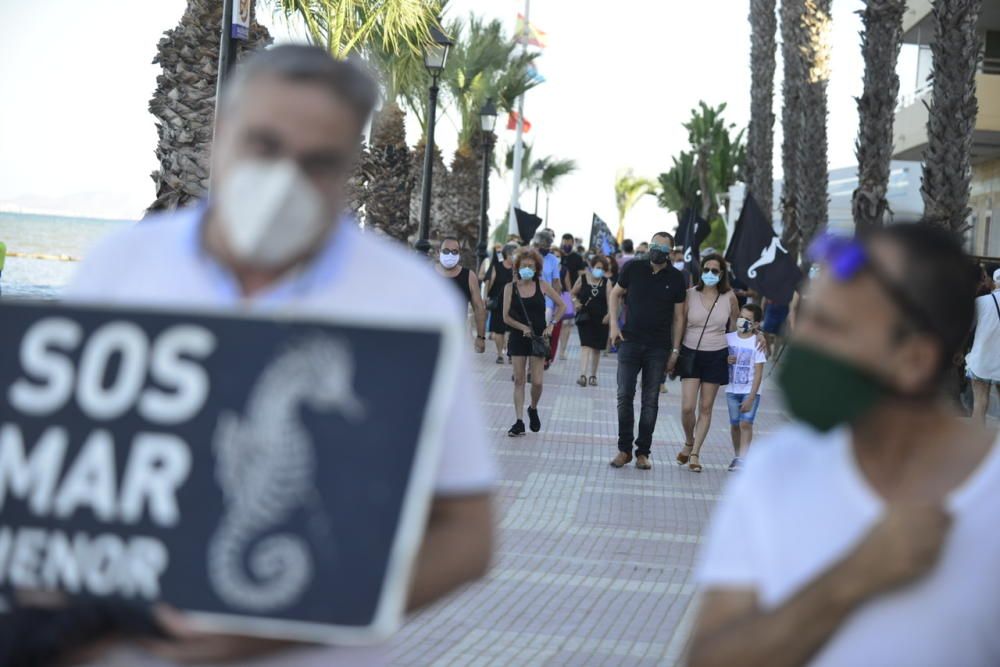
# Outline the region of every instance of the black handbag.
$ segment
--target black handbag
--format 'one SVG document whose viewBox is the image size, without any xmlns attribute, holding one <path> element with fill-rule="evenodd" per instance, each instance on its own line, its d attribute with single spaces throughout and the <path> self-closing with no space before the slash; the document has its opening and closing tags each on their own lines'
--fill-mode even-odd
<svg viewBox="0 0 1000 667">
<path fill-rule="evenodd" d="M 716 298 L 709 311 L 702 331 L 695 349 L 687 353 L 683 352 L 679 355 L 675 369 L 675 373 L 682 377 L 690 377 L 694 375 L 696 353 L 700 347 L 708 323 L 721 294 L 717 294 Z"/>
<path fill-rule="evenodd" d="M 533 332 L 530 338 L 530 346 L 531 356 L 535 357 L 548 358 L 551 349 L 548 339 L 544 336 L 534 335 Z M 512 283 L 512 288 L 517 296 L 519 302 L 527 324 L 534 332 L 534 327 L 528 314 L 526 307 L 518 289 L 516 283 Z M 540 285 L 536 283 L 536 289 L 541 289 Z"/>
</svg>

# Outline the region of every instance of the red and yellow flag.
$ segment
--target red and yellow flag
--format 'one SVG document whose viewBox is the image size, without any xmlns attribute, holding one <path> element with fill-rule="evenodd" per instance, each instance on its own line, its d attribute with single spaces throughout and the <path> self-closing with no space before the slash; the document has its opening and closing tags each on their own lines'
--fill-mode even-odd
<svg viewBox="0 0 1000 667">
<path fill-rule="evenodd" d="M 515 33 L 516 37 L 515 42 L 540 48 L 544 48 L 548 45 L 547 34 L 529 22 L 526 22 L 524 16 L 519 13 L 518 15 Z"/>
<path fill-rule="evenodd" d="M 518 118 L 519 114 L 515 111 L 511 111 L 508 117 L 507 128 L 509 130 L 516 130 Z M 530 122 L 525 118 L 523 120 L 523 132 L 528 133 L 532 127 Z"/>
</svg>

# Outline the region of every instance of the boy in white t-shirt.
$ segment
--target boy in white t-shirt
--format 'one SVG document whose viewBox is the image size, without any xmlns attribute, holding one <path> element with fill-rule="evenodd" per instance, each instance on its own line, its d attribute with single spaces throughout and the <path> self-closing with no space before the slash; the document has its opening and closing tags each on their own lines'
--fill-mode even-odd
<svg viewBox="0 0 1000 667">
<path fill-rule="evenodd" d="M 760 401 L 760 388 L 762 383 L 764 366 L 767 358 L 757 347 L 756 331 L 762 319 L 762 311 L 758 305 L 748 304 L 741 309 L 737 322 L 737 332 L 726 334 L 729 348 L 729 383 L 726 388 L 726 395 L 731 426 L 731 433 L 735 456 L 728 469 L 733 472 L 741 468 L 753 437 L 753 426 Z"/>
</svg>

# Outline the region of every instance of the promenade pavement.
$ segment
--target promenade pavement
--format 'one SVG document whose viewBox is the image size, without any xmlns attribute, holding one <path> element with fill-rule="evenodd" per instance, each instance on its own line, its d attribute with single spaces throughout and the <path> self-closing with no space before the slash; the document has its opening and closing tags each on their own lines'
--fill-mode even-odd
<svg viewBox="0 0 1000 667">
<path fill-rule="evenodd" d="M 546 375 L 540 409 L 543 431 L 520 438 L 508 438 L 505 431 L 513 422 L 511 367 L 497 365 L 493 354 L 477 356 L 475 371 L 482 393 L 483 406 L 500 468 L 496 556 L 488 576 L 411 618 L 390 649 L 391 664 L 405 666 L 665 666 L 680 664 L 694 616 L 693 573 L 696 555 L 711 512 L 730 474 L 726 469 L 733 455 L 724 396 L 717 400 L 710 434 L 702 452 L 703 474 L 693 473 L 673 462 L 683 438 L 680 422 L 680 382 L 667 382 L 669 393 L 661 395 L 650 472 L 630 466 L 617 470 L 608 465 L 616 450 L 616 356 L 602 358 L 598 387 L 579 388 L 579 344 L 574 331 L 567 361 L 557 361 Z M 784 420 L 769 377 L 758 416 L 757 436 L 778 428 Z"/>
</svg>

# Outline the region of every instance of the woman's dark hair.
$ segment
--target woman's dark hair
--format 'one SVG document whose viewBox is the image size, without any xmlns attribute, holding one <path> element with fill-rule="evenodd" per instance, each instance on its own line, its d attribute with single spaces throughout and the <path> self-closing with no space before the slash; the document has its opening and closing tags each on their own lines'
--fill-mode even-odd
<svg viewBox="0 0 1000 667">
<path fill-rule="evenodd" d="M 618 260 L 612 255 L 606 256 L 606 258 L 608 261 L 610 277 L 617 278 L 620 271 L 620 266 Z"/>
<path fill-rule="evenodd" d="M 595 267 L 597 264 L 601 264 L 607 271 L 610 267 L 610 263 L 608 258 L 602 255 L 596 255 L 592 257 L 589 263 L 591 268 Z"/>
<path fill-rule="evenodd" d="M 741 310 L 745 310 L 753 314 L 753 321 L 756 323 L 760 323 L 763 319 L 763 312 L 760 306 L 751 303 L 747 303 L 741 307 Z"/>
<path fill-rule="evenodd" d="M 906 317 L 908 327 L 935 336 L 942 344 L 941 375 L 951 369 L 954 357 L 963 347 L 975 317 L 975 296 L 978 280 L 976 271 L 956 234 L 942 227 L 926 222 L 896 224 L 874 230 L 866 234 L 866 241 L 883 240 L 898 247 L 902 252 L 906 280 L 899 282 L 900 289 L 925 315 L 921 318 Z"/>
<path fill-rule="evenodd" d="M 720 280 L 716 287 L 721 295 L 730 291 L 731 288 L 729 282 L 728 269 L 728 265 L 724 257 L 719 254 L 711 254 L 701 259 L 701 269 L 703 273 L 707 264 L 712 261 L 718 262 L 720 266 Z M 702 291 L 705 286 L 703 282 L 700 273 L 695 290 Z"/>
</svg>

